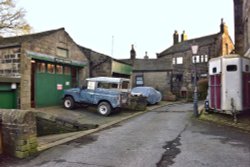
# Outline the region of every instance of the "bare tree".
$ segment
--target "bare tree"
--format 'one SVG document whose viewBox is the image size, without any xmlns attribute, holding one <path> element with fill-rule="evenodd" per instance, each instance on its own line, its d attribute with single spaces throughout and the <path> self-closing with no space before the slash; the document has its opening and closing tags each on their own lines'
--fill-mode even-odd
<svg viewBox="0 0 250 167">
<path fill-rule="evenodd" d="M 0 35 L 8 36 L 11 35 L 17 35 L 26 34 L 30 32 L 31 31 L 31 27 L 30 26 L 24 18 L 25 14 L 25 10 L 21 8 L 18 8 L 17 9 L 15 0 L 0 0 Z"/>
</svg>

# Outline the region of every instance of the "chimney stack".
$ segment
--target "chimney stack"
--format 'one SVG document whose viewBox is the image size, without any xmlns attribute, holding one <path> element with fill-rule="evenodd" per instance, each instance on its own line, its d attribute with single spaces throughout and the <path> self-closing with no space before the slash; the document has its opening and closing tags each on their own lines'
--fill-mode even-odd
<svg viewBox="0 0 250 167">
<path fill-rule="evenodd" d="M 173 35 L 173 43 L 174 45 L 178 43 L 179 43 L 179 35 L 176 29 Z"/>
<path fill-rule="evenodd" d="M 149 59 L 148 54 L 147 56 L 147 52 L 145 52 L 144 60 L 145 59 Z"/>
<path fill-rule="evenodd" d="M 220 32 L 223 33 L 228 33 L 228 28 L 226 24 L 225 25 L 224 21 L 222 17 L 220 27 Z"/>
<path fill-rule="evenodd" d="M 187 39 L 187 34 L 185 32 L 184 30 L 181 36 L 181 42 L 188 40 Z"/>
<path fill-rule="evenodd" d="M 135 60 L 136 56 L 136 51 L 134 49 L 134 45 L 132 43 L 130 53 L 130 58 L 131 60 Z"/>
</svg>

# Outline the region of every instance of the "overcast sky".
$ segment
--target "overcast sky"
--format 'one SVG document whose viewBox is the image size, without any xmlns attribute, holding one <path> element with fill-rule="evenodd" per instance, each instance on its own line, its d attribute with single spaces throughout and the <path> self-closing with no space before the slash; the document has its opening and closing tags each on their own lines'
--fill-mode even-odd
<svg viewBox="0 0 250 167">
<path fill-rule="evenodd" d="M 18 6 L 23 8 L 27 11 L 26 18 L 29 24 L 34 28 L 34 32 L 40 32 L 64 27 L 76 43 L 83 46 L 118 59 L 121 58 L 129 58 L 130 54 L 131 44 L 135 44 L 135 49 L 137 53 L 137 58 L 143 58 L 147 50 L 149 58 L 156 58 L 156 54 L 161 52 L 173 44 L 173 36 L 174 30 L 177 30 L 180 35 L 184 29 L 187 34 L 189 39 L 214 34 L 218 32 L 221 18 L 224 18 L 225 23 L 228 25 L 230 34 L 234 41 L 234 27 L 233 0 L 18 0 Z"/>
</svg>

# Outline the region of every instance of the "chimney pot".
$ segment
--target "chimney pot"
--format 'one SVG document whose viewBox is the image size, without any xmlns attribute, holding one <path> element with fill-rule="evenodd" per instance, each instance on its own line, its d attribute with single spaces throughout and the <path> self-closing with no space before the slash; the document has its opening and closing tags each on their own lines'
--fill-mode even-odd
<svg viewBox="0 0 250 167">
<path fill-rule="evenodd" d="M 187 34 L 185 32 L 185 30 L 184 30 L 181 36 L 181 42 L 188 40 L 187 39 Z"/>
</svg>

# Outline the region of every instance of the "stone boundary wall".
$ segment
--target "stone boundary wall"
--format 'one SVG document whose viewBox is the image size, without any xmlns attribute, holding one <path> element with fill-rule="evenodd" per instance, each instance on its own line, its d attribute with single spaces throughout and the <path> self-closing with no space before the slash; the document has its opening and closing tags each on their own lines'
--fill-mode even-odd
<svg viewBox="0 0 250 167">
<path fill-rule="evenodd" d="M 66 133 L 80 131 L 92 129 L 96 128 L 99 126 L 96 124 L 82 124 L 79 122 L 73 119 L 68 118 L 63 116 L 55 116 L 49 113 L 41 112 L 35 112 L 36 118 L 37 133 L 37 137 L 39 137 L 49 135 Z"/>
<path fill-rule="evenodd" d="M 2 129 L 2 139 L 3 153 L 12 156 L 20 158 L 24 158 L 32 155 L 36 153 L 38 144 L 37 139 L 36 121 L 34 113 L 30 111 L 24 110 L 8 110 L 0 109 L 0 121 Z"/>
</svg>

